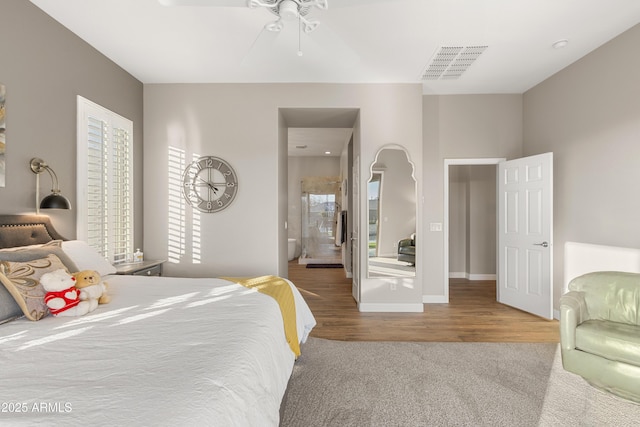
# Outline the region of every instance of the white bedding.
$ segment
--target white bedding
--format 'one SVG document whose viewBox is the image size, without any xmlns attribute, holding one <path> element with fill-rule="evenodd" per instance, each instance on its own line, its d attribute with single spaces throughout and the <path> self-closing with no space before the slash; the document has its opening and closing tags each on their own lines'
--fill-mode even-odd
<svg viewBox="0 0 640 427">
<path fill-rule="evenodd" d="M 161 277 L 109 276 L 104 278 L 110 286 L 112 302 L 83 317 L 47 317 L 37 322 L 21 319 L 0 326 L 0 425 L 157 425 L 278 426 L 279 408 L 296 358 L 286 341 L 279 306 L 271 297 L 221 279 L 192 279 Z M 303 343 L 316 321 L 295 286 L 291 286 L 296 299 L 298 338 Z"/>
</svg>

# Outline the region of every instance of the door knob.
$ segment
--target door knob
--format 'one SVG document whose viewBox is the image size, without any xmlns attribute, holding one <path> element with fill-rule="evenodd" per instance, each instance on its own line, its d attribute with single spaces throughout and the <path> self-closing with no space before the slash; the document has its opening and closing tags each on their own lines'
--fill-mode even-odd
<svg viewBox="0 0 640 427">
<path fill-rule="evenodd" d="M 545 247 L 545 248 L 549 246 L 548 242 L 545 241 L 541 243 L 537 243 L 533 245 L 535 245 Z"/>
</svg>

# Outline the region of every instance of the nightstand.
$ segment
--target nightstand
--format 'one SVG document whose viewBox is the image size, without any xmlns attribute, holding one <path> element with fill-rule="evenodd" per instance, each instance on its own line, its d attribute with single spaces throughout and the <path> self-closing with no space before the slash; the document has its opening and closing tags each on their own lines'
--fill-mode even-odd
<svg viewBox="0 0 640 427">
<path fill-rule="evenodd" d="M 165 260 L 146 260 L 136 263 L 126 263 L 114 266 L 117 268 L 116 274 L 123 275 L 156 276 L 162 276 L 162 266 Z"/>
</svg>

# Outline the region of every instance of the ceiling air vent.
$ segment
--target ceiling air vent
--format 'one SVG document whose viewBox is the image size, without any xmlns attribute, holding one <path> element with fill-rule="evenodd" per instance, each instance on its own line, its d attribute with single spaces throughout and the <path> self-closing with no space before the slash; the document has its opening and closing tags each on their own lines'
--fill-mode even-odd
<svg viewBox="0 0 640 427">
<path fill-rule="evenodd" d="M 439 48 L 427 66 L 421 77 L 421 80 L 449 80 L 458 79 L 484 51 L 488 46 L 445 46 Z"/>
</svg>

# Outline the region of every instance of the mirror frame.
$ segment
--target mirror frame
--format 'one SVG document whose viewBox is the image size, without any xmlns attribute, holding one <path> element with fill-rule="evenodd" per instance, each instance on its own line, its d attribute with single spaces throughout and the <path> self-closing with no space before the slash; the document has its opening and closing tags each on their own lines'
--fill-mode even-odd
<svg viewBox="0 0 640 427">
<path fill-rule="evenodd" d="M 380 278 L 381 276 L 371 276 L 369 260 L 368 238 L 369 216 L 370 209 L 368 185 L 371 181 L 375 172 L 380 172 L 373 167 L 378 163 L 379 157 L 384 150 L 397 150 L 403 152 L 409 165 L 411 166 L 411 178 L 413 179 L 414 183 L 415 207 L 414 208 L 416 221 L 416 232 L 417 234 L 418 206 L 418 182 L 415 175 L 416 171 L 416 164 L 412 161 L 408 150 L 400 144 L 386 144 L 378 149 L 373 161 L 369 167 L 369 174 L 367 178 L 366 196 L 367 204 L 366 202 L 367 218 L 366 224 L 367 234 L 365 249 L 367 263 L 366 264 L 366 278 Z M 395 276 L 383 276 L 390 278 L 409 277 L 413 278 L 417 277 L 417 265 L 414 274 L 410 276 L 399 275 Z M 417 249 L 416 251 L 416 261 L 419 259 Z"/>
</svg>

